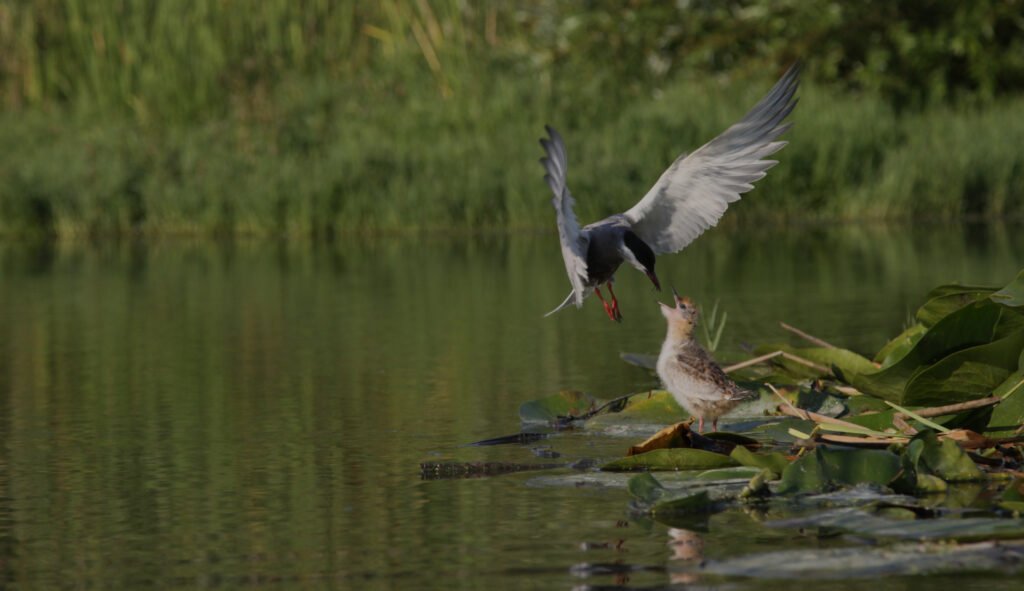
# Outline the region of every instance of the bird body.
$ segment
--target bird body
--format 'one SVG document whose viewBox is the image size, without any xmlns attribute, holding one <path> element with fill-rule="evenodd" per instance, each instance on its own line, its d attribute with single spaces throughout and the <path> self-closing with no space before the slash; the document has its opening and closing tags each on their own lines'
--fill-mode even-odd
<svg viewBox="0 0 1024 591">
<path fill-rule="evenodd" d="M 546 127 L 549 137 L 540 140 L 547 156 L 540 160 L 546 171 L 544 178 L 552 192 L 561 249 L 572 290 L 562 303 L 547 316 L 574 304 L 579 308 L 592 290 L 601 299 L 609 318 L 621 320 L 617 300 L 611 288 L 615 272 L 625 262 L 645 273 L 658 290 L 660 283 L 655 272 L 655 255 L 680 251 L 721 218 L 729 204 L 736 201 L 777 162 L 765 159 L 787 144 L 776 139 L 791 126 L 783 122 L 796 105 L 796 93 L 800 68 L 798 64 L 791 67 L 762 100 L 750 110 L 744 118 L 695 151 L 678 157 L 644 196 L 630 209 L 581 228 L 574 212 L 574 199 L 567 186 L 567 160 L 565 144 L 560 134 L 550 126 Z M 608 285 L 612 303 L 606 303 L 599 290 L 602 285 Z"/>
<path fill-rule="evenodd" d="M 698 430 L 702 432 L 705 419 L 710 419 L 716 430 L 719 417 L 729 412 L 741 402 L 753 398 L 755 394 L 741 388 L 731 380 L 694 337 L 693 332 L 696 325 L 698 313 L 691 301 L 674 294 L 675 308 L 660 304 L 668 325 L 667 334 L 657 361 L 656 370 L 665 387 L 682 407 L 693 416 L 698 418 Z"/>
<path fill-rule="evenodd" d="M 616 215 L 585 227 L 583 231 L 588 237 L 588 247 L 586 253 L 586 262 L 589 282 L 596 286 L 612 281 L 614 274 L 622 263 L 626 262 L 648 275 L 655 287 L 660 290 L 660 283 L 654 271 L 655 257 L 652 249 L 637 236 L 624 216 Z"/>
</svg>

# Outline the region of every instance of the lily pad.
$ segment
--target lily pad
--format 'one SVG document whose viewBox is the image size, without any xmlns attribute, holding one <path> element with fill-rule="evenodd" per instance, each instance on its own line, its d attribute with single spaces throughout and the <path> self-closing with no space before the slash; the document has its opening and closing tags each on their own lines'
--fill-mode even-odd
<svg viewBox="0 0 1024 591">
<path fill-rule="evenodd" d="M 734 480 L 748 480 L 762 471 L 756 467 L 740 466 L 733 467 L 721 468 L 704 471 L 694 476 L 695 480 L 715 481 Z"/>
<path fill-rule="evenodd" d="M 649 393 L 639 393 L 628 400 L 626 405 L 620 412 L 602 414 L 594 417 L 588 421 L 589 425 L 594 427 L 614 425 L 631 424 L 659 425 L 677 423 L 690 417 L 676 402 L 671 394 L 663 390 L 656 390 Z"/>
<path fill-rule="evenodd" d="M 933 431 L 923 431 L 913 438 L 903 450 L 900 459 L 902 469 L 899 476 L 891 485 L 900 492 L 923 494 L 943 492 L 948 488 L 947 482 L 977 481 L 983 479 L 984 475 L 977 466 L 953 440 L 939 441 Z"/>
<path fill-rule="evenodd" d="M 940 442 L 933 431 L 924 431 L 911 440 L 903 452 L 904 467 L 910 467 L 918 473 L 930 474 L 949 482 L 970 481 L 982 480 L 985 476 L 978 467 L 954 441 L 947 439 Z"/>
<path fill-rule="evenodd" d="M 627 485 L 627 489 L 630 494 L 641 503 L 650 505 L 655 503 L 665 496 L 667 490 L 655 477 L 648 473 L 643 473 L 630 478 Z"/>
<path fill-rule="evenodd" d="M 794 418 L 784 418 L 784 419 L 769 423 L 759 425 L 748 432 L 759 439 L 774 441 L 780 443 L 792 443 L 797 440 L 791 433 L 792 429 L 806 433 L 810 433 L 815 427 L 816 423 L 806 420 Z"/>
<path fill-rule="evenodd" d="M 583 392 L 566 390 L 547 397 L 523 403 L 519 410 L 520 420 L 525 423 L 551 423 L 561 416 L 578 416 L 600 405 L 605 402 Z"/>
<path fill-rule="evenodd" d="M 900 470 L 900 458 L 889 451 L 881 450 L 833 448 L 826 446 L 819 446 L 809 453 L 790 464 L 783 472 L 779 492 L 783 494 L 794 493 L 824 492 L 843 485 L 854 485 L 862 483 L 870 483 L 886 485 L 894 479 Z"/>
<path fill-rule="evenodd" d="M 725 431 L 716 431 L 704 435 L 706 438 L 721 442 L 742 446 L 756 446 L 761 445 L 759 441 L 751 437 L 737 433 Z"/>
<path fill-rule="evenodd" d="M 902 575 L 957 574 L 998 570 L 1013 572 L 1024 569 L 1024 545 L 983 542 L 975 544 L 953 545 L 942 543 L 920 544 L 899 544 L 892 546 L 872 548 L 861 547 L 793 550 L 756 554 L 721 560 L 711 560 L 702 563 L 695 572 L 728 576 L 784 579 L 831 579 L 843 581 L 852 578 L 873 578 Z"/>
<path fill-rule="evenodd" d="M 998 504 L 1003 508 L 1020 513 L 1024 513 L 1024 479 L 1019 478 L 1012 482 L 1003 493 Z"/>
<path fill-rule="evenodd" d="M 602 466 L 601 471 L 665 471 L 688 470 L 706 470 L 716 468 L 735 466 L 737 462 L 728 456 L 697 449 L 683 448 L 660 449 L 612 461 Z"/>
<path fill-rule="evenodd" d="M 657 503 L 651 510 L 651 514 L 655 517 L 693 513 L 705 513 L 710 511 L 712 507 L 712 499 L 706 491 L 687 496 Z"/>
<path fill-rule="evenodd" d="M 768 469 L 776 475 L 781 475 L 789 465 L 790 461 L 782 454 L 778 452 L 762 453 L 753 452 L 743 447 L 737 447 L 731 452 L 731 457 L 741 465 L 758 469 Z"/>
<path fill-rule="evenodd" d="M 769 522 L 769 527 L 792 528 L 825 527 L 874 538 L 928 541 L 936 540 L 970 541 L 1000 539 L 1024 539 L 1024 519 L 1012 519 L 981 517 L 954 519 L 891 519 L 879 516 L 859 508 L 843 508 L 823 512 L 800 518 Z"/>
</svg>

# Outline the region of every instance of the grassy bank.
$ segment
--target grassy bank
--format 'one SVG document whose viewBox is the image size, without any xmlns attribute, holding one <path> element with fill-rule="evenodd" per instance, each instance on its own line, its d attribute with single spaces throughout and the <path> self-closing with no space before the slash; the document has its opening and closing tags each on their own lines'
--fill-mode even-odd
<svg viewBox="0 0 1024 591">
<path fill-rule="evenodd" d="M 548 121 L 562 130 L 569 144 L 570 180 L 584 221 L 626 208 L 641 196 L 678 152 L 693 149 L 737 118 L 771 83 L 765 78 L 722 84 L 682 79 L 655 97 L 639 99 L 622 110 L 581 118 L 568 100 L 558 104 L 539 87 L 514 77 L 494 76 L 486 96 L 440 98 L 382 92 L 368 96 L 336 82 L 291 83 L 269 101 L 264 118 L 238 116 L 173 128 L 152 128 L 127 119 L 40 110 L 0 116 L 0 231 L 5 233 L 48 232 L 63 236 L 139 232 L 146 233 L 327 235 L 338 232 L 425 228 L 547 227 L 551 224 L 550 200 L 537 163 L 542 125 Z M 936 217 L 1019 215 L 1024 212 L 1024 99 L 1005 100 L 979 112 L 937 108 L 899 117 L 878 98 L 842 94 L 807 84 L 802 91 L 789 146 L 778 155 L 781 163 L 729 216 L 738 219 L 890 217 L 924 215 Z"/>
<path fill-rule="evenodd" d="M 890 62 L 836 79 L 836 64 L 856 47 L 831 46 L 830 59 L 819 57 L 797 36 L 772 50 L 754 49 L 740 62 L 730 44 L 701 30 L 731 31 L 727 24 L 769 25 L 776 17 L 703 8 L 590 9 L 576 16 L 571 6 L 538 0 L 517 6 L 475 9 L 454 1 L 384 1 L 377 3 L 270 0 L 242 10 L 239 3 L 192 1 L 177 11 L 146 0 L 59 1 L 0 6 L 0 154 L 0 233 L 59 235 L 158 234 L 326 236 L 346 232 L 410 229 L 550 227 L 552 218 L 536 142 L 547 122 L 562 130 L 568 142 L 571 185 L 584 221 L 624 209 L 640 197 L 678 153 L 693 149 L 732 123 L 761 96 L 796 54 L 811 58 L 782 161 L 726 221 L 804 218 L 1005 216 L 1024 214 L 1024 96 L 979 91 L 975 99 L 907 109 L 876 74 L 908 57 L 893 51 Z M 993 88 L 1006 83 L 994 73 L 986 88 Z M 951 89 L 974 83 L 949 77 Z"/>
</svg>

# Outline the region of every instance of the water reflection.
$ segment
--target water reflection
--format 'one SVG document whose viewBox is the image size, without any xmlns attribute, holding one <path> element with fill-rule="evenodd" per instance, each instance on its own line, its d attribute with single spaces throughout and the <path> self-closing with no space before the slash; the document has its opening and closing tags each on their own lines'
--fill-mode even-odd
<svg viewBox="0 0 1024 591">
<path fill-rule="evenodd" d="M 520 454 L 458 445 L 516 431 L 518 404 L 563 388 L 579 388 L 606 398 L 653 385 L 651 374 L 618 362 L 619 351 L 655 352 L 664 328 L 645 277 L 625 268 L 616 284 L 626 322 L 613 325 L 597 304 L 540 319 L 568 290 L 554 235 L 540 234 L 507 239 L 501 236 L 352 240 L 326 244 L 130 242 L 103 245 L 0 243 L 0 555 L 5 583 L 23 586 L 228 586 L 273 582 L 283 586 L 517 586 L 568 587 L 575 583 L 569 567 L 582 562 L 627 564 L 632 586 L 667 582 L 664 529 L 617 528 L 626 493 L 606 488 L 555 490 L 524 487 L 529 473 L 456 481 L 419 481 L 419 463 L 426 461 L 539 461 L 527 448 Z M 1023 265 L 1024 233 L 1004 227 L 894 228 L 860 226 L 712 231 L 684 253 L 659 260 L 659 275 L 700 301 L 718 301 L 729 314 L 721 355 L 740 357 L 742 343 L 790 338 L 775 324 L 782 319 L 839 345 L 871 352 L 899 328 L 930 286 L 947 281 L 1003 283 Z M 713 524 L 703 543 L 707 554 L 738 550 L 718 539 Z M 580 540 L 607 541 L 607 546 L 581 554 Z M 764 544 L 753 537 L 743 542 L 745 552 Z"/>
<path fill-rule="evenodd" d="M 668 546 L 670 550 L 669 560 L 670 567 L 670 580 L 671 584 L 687 585 L 699 582 L 699 575 L 692 572 L 676 570 L 671 570 L 672 566 L 679 566 L 674 563 L 682 563 L 689 566 L 698 566 L 704 559 L 704 539 L 699 533 L 691 530 L 669 527 L 667 531 L 669 539 Z"/>
</svg>

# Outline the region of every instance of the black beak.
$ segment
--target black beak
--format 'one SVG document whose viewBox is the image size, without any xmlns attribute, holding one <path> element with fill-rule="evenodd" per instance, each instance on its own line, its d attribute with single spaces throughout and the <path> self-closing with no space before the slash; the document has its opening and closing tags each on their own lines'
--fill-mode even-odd
<svg viewBox="0 0 1024 591">
<path fill-rule="evenodd" d="M 646 274 L 653 284 L 655 286 L 656 290 L 661 291 L 661 287 L 660 282 L 657 276 L 653 270 L 645 270 Z"/>
</svg>

